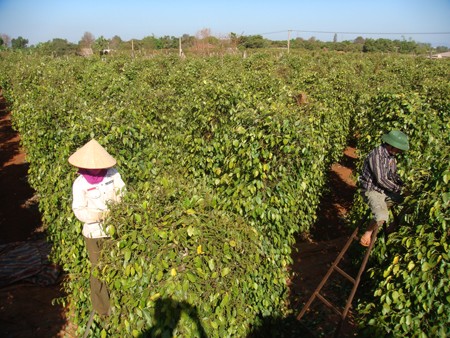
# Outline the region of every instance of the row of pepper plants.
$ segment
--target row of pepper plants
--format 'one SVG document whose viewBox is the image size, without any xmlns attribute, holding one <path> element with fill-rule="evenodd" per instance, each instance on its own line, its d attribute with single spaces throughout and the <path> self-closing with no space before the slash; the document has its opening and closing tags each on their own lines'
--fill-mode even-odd
<svg viewBox="0 0 450 338">
<path fill-rule="evenodd" d="M 392 60 L 393 73 L 381 71 L 367 84 L 372 85 L 384 78 L 384 85 L 371 95 L 361 100 L 356 116 L 355 129 L 359 132 L 358 145 L 360 156 L 359 169 L 365 155 L 379 142 L 382 133 L 392 129 L 401 129 L 409 136 L 411 149 L 400 158 L 399 165 L 400 174 L 405 182 L 404 192 L 407 197 L 403 205 L 392 211 L 400 217 L 399 230 L 387 236 L 381 232 L 373 253 L 368 274 L 370 278 L 364 283 L 365 292 L 359 300 L 358 308 L 361 331 L 364 336 L 408 337 L 446 337 L 450 335 L 450 292 L 449 223 L 450 217 L 449 208 L 450 192 L 449 188 L 450 172 L 450 107 L 449 62 L 435 62 L 431 60 L 409 61 L 402 63 L 398 60 Z M 353 211 L 355 224 L 361 219 L 364 207 L 360 196 L 356 197 Z"/>
<path fill-rule="evenodd" d="M 6 75 L 1 84 L 12 103 L 14 125 L 20 132 L 30 165 L 29 180 L 39 195 L 39 205 L 49 237 L 54 244 L 54 258 L 69 273 L 65 285 L 75 322 L 82 331 L 90 309 L 88 279 L 89 272 L 80 225 L 71 212 L 71 184 L 77 173 L 67 164 L 67 157 L 93 136 L 118 159 L 118 167 L 129 187 L 124 203 L 115 207 L 109 220 L 113 237 L 96 272 L 109 283 L 113 306 L 112 316 L 105 321 L 97 320 L 95 330 L 104 335 L 153 335 L 171 332 L 176 335 L 192 336 L 204 331 L 210 336 L 244 336 L 266 316 L 281 316 L 288 310 L 287 297 L 291 248 L 299 231 L 307 232 L 313 221 L 325 178 L 326 169 L 342 152 L 348 131 L 349 109 L 322 102 L 299 106 L 295 98 L 298 92 L 308 90 L 308 84 L 290 83 L 276 73 L 290 67 L 286 60 L 257 55 L 245 60 L 236 57 L 183 60 L 168 57 L 148 60 L 40 59 L 30 56 L 9 55 L 2 60 Z"/>
<path fill-rule="evenodd" d="M 29 181 L 38 193 L 43 222 L 54 245 L 53 258 L 68 273 L 64 285 L 74 321 L 82 334 L 90 308 L 88 277 L 90 269 L 81 233 L 81 225 L 71 213 L 71 185 L 77 173 L 66 161 L 73 151 L 94 136 L 115 157 L 128 189 L 123 203 L 114 207 L 108 221 L 112 235 L 96 273 L 107 282 L 111 290 L 112 314 L 107 319 L 96 318 L 93 330 L 99 336 L 246 336 L 268 317 L 283 317 L 290 313 L 287 282 L 290 277 L 291 251 L 297 235 L 308 232 L 314 221 L 330 164 L 339 159 L 351 133 L 357 135 L 362 154 L 377 142 L 380 134 L 391 127 L 405 128 L 412 139 L 412 151 L 406 156 L 404 176 L 415 186 L 416 216 L 407 215 L 410 232 L 423 220 L 424 210 L 432 204 L 435 217 L 446 225 L 445 181 L 449 170 L 445 168 L 445 126 L 448 121 L 448 87 L 432 80 L 445 77 L 441 73 L 448 65 L 427 60 L 324 53 L 276 56 L 257 53 L 245 59 L 234 57 L 181 59 L 170 57 L 131 60 L 115 58 L 105 60 L 76 58 L 56 59 L 7 53 L 0 55 L 0 84 L 12 105 L 14 126 L 20 133 L 30 166 Z M 390 317 L 394 311 L 373 305 L 373 297 L 361 301 L 361 323 L 372 323 L 364 330 L 393 333 L 401 332 L 399 316 L 407 325 L 419 315 L 411 306 L 409 312 Z M 376 256 L 381 260 L 371 274 L 376 297 L 394 291 L 384 276 L 387 260 L 380 257 L 396 251 L 397 263 L 406 260 L 399 250 L 405 234 L 395 243 L 396 233 Z M 428 326 L 441 333 L 445 321 L 413 327 L 424 332 Z M 307 92 L 310 102 L 299 105 L 295 99 L 300 92 Z M 364 210 L 357 197 L 353 215 L 356 220 Z M 397 264 L 396 275 L 416 270 Z M 429 149 L 427 161 L 418 162 L 414 156 L 425 156 L 424 149 Z M 435 180 L 435 186 L 422 176 L 427 171 Z M 444 313 L 449 303 L 439 297 Z M 426 128 L 428 120 L 436 127 L 430 132 Z M 403 295 L 412 282 L 409 278 L 403 288 Z M 446 232 L 442 231 L 441 242 L 446 243 Z M 434 266 L 427 275 L 435 276 Z M 440 266 L 449 259 L 442 256 Z"/>
</svg>

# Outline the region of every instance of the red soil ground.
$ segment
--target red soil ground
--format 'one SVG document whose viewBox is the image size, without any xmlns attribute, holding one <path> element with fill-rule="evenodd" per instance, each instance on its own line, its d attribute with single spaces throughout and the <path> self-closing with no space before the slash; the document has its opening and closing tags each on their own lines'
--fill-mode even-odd
<svg viewBox="0 0 450 338">
<path fill-rule="evenodd" d="M 330 189 L 323 197 L 320 206 L 319 217 L 308 239 L 299 239 L 297 245 L 298 253 L 293 255 L 294 263 L 292 267 L 296 277 L 291 281 L 291 291 L 299 305 L 299 311 L 317 286 L 343 246 L 349 234 L 349 230 L 344 227 L 343 219 L 352 202 L 355 187 L 352 175 L 356 156 L 354 147 L 348 147 L 342 161 L 333 165 L 329 173 Z M 1 233 L 0 244 L 18 241 L 25 241 L 45 235 L 41 228 L 40 216 L 34 196 L 34 192 L 27 182 L 28 165 L 24 153 L 20 147 L 20 137 L 11 127 L 10 114 L 0 92 L 0 227 Z M 66 309 L 57 304 L 52 304 L 53 299 L 64 296 L 59 284 L 47 287 L 42 287 L 27 283 L 17 283 L 0 289 L 0 336 L 9 338 L 18 337 L 22 338 L 33 337 L 75 337 L 75 329 L 69 321 Z M 350 318 L 345 325 L 342 336 L 349 337 L 354 335 L 354 329 Z"/>
<path fill-rule="evenodd" d="M 8 111 L 7 106 L 0 93 L 0 228 L 1 232 L 0 244 L 38 239 L 45 236 L 41 227 L 40 215 L 33 190 L 27 182 L 28 165 L 25 159 L 25 154 L 20 147 L 20 137 L 11 127 L 11 115 Z M 16 283 L 0 289 L 0 337 L 10 338 L 45 337 L 75 337 L 73 329 L 66 319 L 66 310 L 59 304 L 52 305 L 54 299 L 65 296 L 59 284 L 47 287 L 43 287 L 28 283 Z"/>
</svg>

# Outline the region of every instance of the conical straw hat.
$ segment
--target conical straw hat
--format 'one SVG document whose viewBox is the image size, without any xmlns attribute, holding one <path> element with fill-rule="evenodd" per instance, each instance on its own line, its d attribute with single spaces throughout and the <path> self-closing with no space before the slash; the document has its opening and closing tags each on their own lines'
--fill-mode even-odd
<svg viewBox="0 0 450 338">
<path fill-rule="evenodd" d="M 116 160 L 94 139 L 93 139 L 80 148 L 73 154 L 68 159 L 69 163 L 76 167 L 80 168 L 89 169 L 103 169 L 112 167 L 116 164 Z"/>
</svg>

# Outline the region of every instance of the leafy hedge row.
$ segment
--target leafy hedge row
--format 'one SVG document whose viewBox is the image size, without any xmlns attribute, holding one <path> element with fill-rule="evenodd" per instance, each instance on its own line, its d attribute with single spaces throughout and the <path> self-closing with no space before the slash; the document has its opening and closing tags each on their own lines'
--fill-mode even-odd
<svg viewBox="0 0 450 338">
<path fill-rule="evenodd" d="M 30 182 L 39 194 L 43 220 L 54 246 L 53 256 L 70 273 L 65 288 L 81 333 L 90 309 L 87 277 L 89 272 L 80 225 L 70 210 L 70 187 L 76 173 L 67 163 L 68 155 L 93 136 L 116 157 L 129 190 L 124 202 L 113 210 L 109 223 L 115 231 L 98 272 L 110 285 L 113 307 L 112 317 L 95 323 L 96 335 L 117 335 L 152 336 L 160 334 L 192 336 L 244 336 L 266 316 L 283 317 L 288 309 L 286 283 L 292 243 L 297 232 L 307 232 L 313 221 L 329 165 L 341 156 L 351 129 L 356 136 L 361 156 L 378 143 L 381 135 L 392 128 L 403 129 L 411 138 L 411 150 L 400 162 L 401 173 L 412 193 L 404 205 L 408 212 L 402 221 L 402 228 L 385 242 L 380 238 L 373 257 L 368 290 L 359 307 L 362 333 L 381 336 L 449 335 L 448 262 L 449 98 L 448 61 L 404 57 L 321 54 L 315 53 L 279 57 L 257 54 L 242 61 L 234 57 L 180 60 L 168 57 L 147 60 L 49 59 L 7 53 L 0 55 L 0 84 L 13 104 L 13 121 L 20 134 L 30 162 Z M 361 216 L 365 207 L 358 195 L 352 212 L 355 223 Z M 309 105 L 297 105 L 295 98 L 300 91 L 308 93 Z"/>
<path fill-rule="evenodd" d="M 339 100 L 322 92 L 321 101 L 300 107 L 294 98 L 298 90 L 315 90 L 311 84 L 301 79 L 291 60 L 256 55 L 243 61 L 237 58 L 180 60 L 173 58 L 157 58 L 149 60 L 43 59 L 4 53 L 1 60 L 1 84 L 13 105 L 13 123 L 20 133 L 30 166 L 29 181 L 39 195 L 39 205 L 49 237 L 54 243 L 53 256 L 69 274 L 64 286 L 69 295 L 67 300 L 74 311 L 74 322 L 83 329 L 90 307 L 87 277 L 89 272 L 80 224 L 71 213 L 71 186 L 76 174 L 66 160 L 75 149 L 94 137 L 117 158 L 119 169 L 128 185 L 128 192 L 122 204 L 115 207 L 108 222 L 112 226 L 113 235 L 97 272 L 110 285 L 113 307 L 112 315 L 106 320 L 97 320 L 93 330 L 104 336 L 173 334 L 187 336 L 243 336 L 265 316 L 281 316 L 288 310 L 286 284 L 294 235 L 300 231 L 307 232 L 313 221 L 328 167 L 342 152 L 347 137 L 351 112 L 343 109 L 351 99 Z"/>
<path fill-rule="evenodd" d="M 450 335 L 450 292 L 449 222 L 450 218 L 449 207 L 450 193 L 449 189 L 450 171 L 449 161 L 450 147 L 450 135 L 448 131 L 450 126 L 450 88 L 448 84 L 449 63 L 432 63 L 432 61 L 422 61 L 419 67 L 405 69 L 404 65 L 397 71 L 403 82 L 400 93 L 392 88 L 395 81 L 381 89 L 362 104 L 355 129 L 359 132 L 358 147 L 362 155 L 361 162 L 369 150 L 380 142 L 381 135 L 392 129 L 404 130 L 410 138 L 411 149 L 400 161 L 400 171 L 410 195 L 402 207 L 405 214 L 402 218 L 400 231 L 390 234 L 386 242 L 381 234 L 372 259 L 370 273 L 371 280 L 367 287 L 368 293 L 359 305 L 360 321 L 364 334 L 377 336 L 444 337 Z M 359 196 L 353 210 L 359 220 L 363 211 L 363 204 Z"/>
</svg>

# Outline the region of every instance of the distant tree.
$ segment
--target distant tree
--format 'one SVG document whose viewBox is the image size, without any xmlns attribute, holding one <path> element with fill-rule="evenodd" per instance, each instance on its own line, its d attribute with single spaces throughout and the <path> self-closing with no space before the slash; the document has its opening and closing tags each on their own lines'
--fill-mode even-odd
<svg viewBox="0 0 450 338">
<path fill-rule="evenodd" d="M 93 34 L 89 32 L 85 32 L 80 41 L 79 42 L 80 47 L 85 48 L 91 48 L 93 43 L 95 40 L 95 38 Z"/>
<path fill-rule="evenodd" d="M 3 47 L 4 43 L 3 39 L 2 39 L 0 35 L 0 47 Z"/>
<path fill-rule="evenodd" d="M 412 40 L 407 40 L 403 39 L 402 41 L 398 40 L 394 40 L 394 43 L 398 52 L 401 53 L 405 54 L 412 53 L 416 52 L 418 47 L 416 43 Z"/>
<path fill-rule="evenodd" d="M 333 38 L 333 42 L 336 43 L 337 43 L 338 39 L 337 37 L 337 33 L 335 33 Z"/>
<path fill-rule="evenodd" d="M 113 49 L 118 50 L 123 42 L 121 38 L 119 36 L 115 35 L 114 37 L 110 39 L 109 44 L 110 48 Z"/>
<path fill-rule="evenodd" d="M 66 39 L 56 38 L 50 41 L 36 45 L 36 50 L 41 51 L 43 54 L 56 56 L 71 55 L 76 54 L 77 45 L 69 42 Z"/>
<path fill-rule="evenodd" d="M 356 44 L 363 44 L 365 43 L 365 39 L 363 37 L 359 36 L 354 40 L 355 45 Z"/>
<path fill-rule="evenodd" d="M 196 37 L 200 40 L 204 40 L 211 36 L 211 30 L 208 28 L 203 28 L 203 29 L 198 32 L 197 31 Z"/>
<path fill-rule="evenodd" d="M 267 40 L 266 40 L 260 35 L 254 35 L 252 36 L 241 36 L 239 39 L 239 45 L 245 48 L 263 48 L 267 46 L 269 44 Z"/>
<path fill-rule="evenodd" d="M 321 48 L 320 43 L 313 35 L 312 37 L 305 41 L 304 42 L 303 46 L 305 46 L 303 47 L 309 50 L 316 50 Z"/>
<path fill-rule="evenodd" d="M 178 47 L 179 40 L 177 37 L 171 36 L 164 36 L 160 38 L 159 37 L 160 44 L 160 48 L 165 49 L 177 49 Z"/>
<path fill-rule="evenodd" d="M 239 40 L 239 38 L 236 33 L 231 32 L 229 35 L 229 37 L 232 48 L 237 48 Z"/>
<path fill-rule="evenodd" d="M 29 40 L 24 38 L 20 36 L 16 39 L 12 39 L 11 42 L 11 44 L 13 49 L 22 49 L 26 48 L 29 41 L 27 41 Z"/>
<path fill-rule="evenodd" d="M 326 47 L 331 50 L 341 51 L 345 52 L 356 51 L 359 46 L 354 47 L 356 46 L 350 41 L 341 41 L 343 42 L 338 42 L 328 43 Z"/>
<path fill-rule="evenodd" d="M 148 36 L 144 37 L 141 41 L 142 42 L 142 46 L 144 49 L 151 50 L 161 49 L 162 48 L 162 44 L 160 40 L 154 36 L 152 35 L 153 36 Z"/>
<path fill-rule="evenodd" d="M 449 51 L 449 48 L 445 46 L 437 46 L 435 49 L 436 52 L 439 53 L 445 52 Z M 432 48 L 431 47 L 430 45 L 428 49 Z"/>
<path fill-rule="evenodd" d="M 92 48 L 98 51 L 101 50 L 108 49 L 109 47 L 109 40 L 108 40 L 102 36 L 101 36 L 95 40 L 92 44 Z"/>
<path fill-rule="evenodd" d="M 193 47 L 195 44 L 196 39 L 195 36 L 192 36 L 188 34 L 183 34 L 182 38 L 181 36 L 182 45 L 184 49 L 187 48 Z"/>
<path fill-rule="evenodd" d="M 291 43 L 291 47 L 294 48 L 304 48 L 304 39 L 300 37 L 298 37 L 294 39 Z"/>
<path fill-rule="evenodd" d="M 376 48 L 375 40 L 373 39 L 366 39 L 364 43 L 363 50 L 363 52 L 374 52 L 379 51 Z"/>
<path fill-rule="evenodd" d="M 388 39 L 366 39 L 363 48 L 363 52 L 395 52 L 396 50 L 395 45 L 393 41 Z"/>
<path fill-rule="evenodd" d="M 9 47 L 11 42 L 11 38 L 6 34 L 2 34 L 0 35 L 3 41 L 4 45 L 5 48 Z"/>
<path fill-rule="evenodd" d="M 195 36 L 194 48 L 197 52 L 204 53 L 209 53 L 210 50 L 212 46 L 210 44 L 209 39 L 211 35 L 211 30 L 208 28 L 203 28 L 203 29 L 197 32 Z"/>
</svg>

